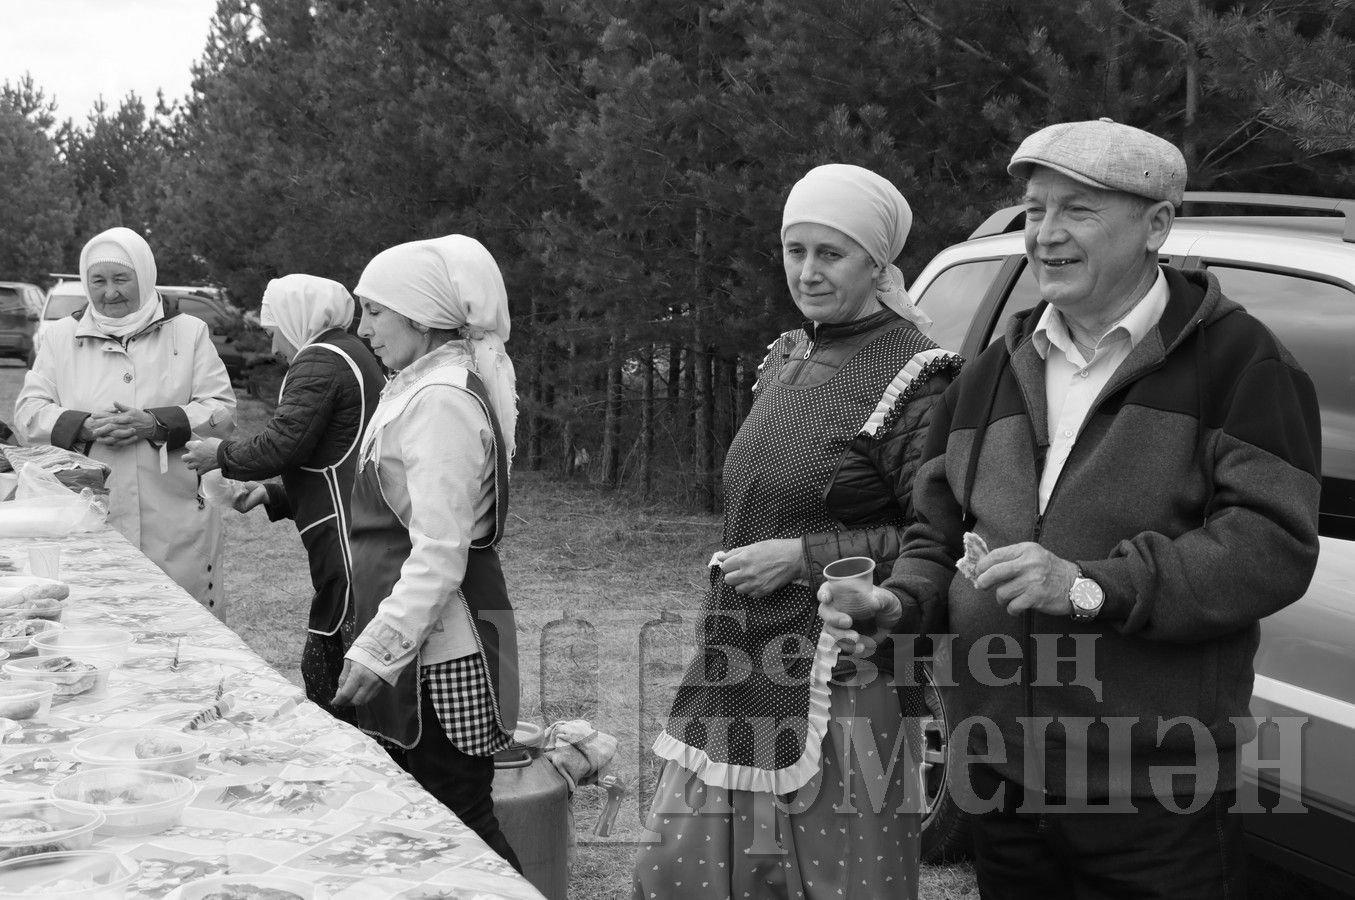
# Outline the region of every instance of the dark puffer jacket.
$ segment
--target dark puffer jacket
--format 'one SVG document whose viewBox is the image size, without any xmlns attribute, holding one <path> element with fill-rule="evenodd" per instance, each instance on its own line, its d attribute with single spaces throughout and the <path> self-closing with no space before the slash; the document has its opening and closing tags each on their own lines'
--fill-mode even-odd
<svg viewBox="0 0 1355 900">
<path fill-rule="evenodd" d="M 870 435 L 859 435 L 843 455 L 824 496 L 829 511 L 840 527 L 835 531 L 806 534 L 802 539 L 804 558 L 815 591 L 822 582 L 822 570 L 830 561 L 851 556 L 867 556 L 877 560 L 877 581 L 886 577 L 901 549 L 904 528 L 892 523 L 913 521 L 912 482 L 921 458 L 934 404 L 958 373 L 963 360 L 932 345 L 932 351 L 910 360 L 891 387 L 898 393 L 882 400 L 883 419 Z M 800 386 L 826 382 L 858 351 L 887 328 L 909 327 L 893 312 L 886 310 L 855 322 L 819 325 L 808 321 L 802 328 L 783 334 L 769 346 L 768 361 L 776 354 L 784 360 L 776 376 L 782 384 Z"/>
<path fill-rule="evenodd" d="M 293 360 L 282 386 L 278 407 L 261 433 L 249 438 L 224 440 L 217 451 L 218 464 L 227 478 L 256 481 L 281 475 L 281 484 L 269 482 L 267 508 L 270 519 L 293 518 L 307 550 L 315 595 L 312 602 L 309 629 L 320 634 L 335 634 L 350 604 L 351 559 L 348 549 L 349 511 L 359 444 L 363 430 L 377 404 L 385 380 L 376 359 L 361 340 L 341 329 L 331 329 L 300 351 Z"/>
</svg>

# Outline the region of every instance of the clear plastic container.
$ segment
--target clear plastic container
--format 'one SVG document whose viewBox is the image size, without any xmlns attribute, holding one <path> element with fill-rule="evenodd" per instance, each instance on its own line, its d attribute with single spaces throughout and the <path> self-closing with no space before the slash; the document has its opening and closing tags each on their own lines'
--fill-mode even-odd
<svg viewBox="0 0 1355 900">
<path fill-rule="evenodd" d="M 81 804 L 54 800 L 40 799 L 0 803 L 0 861 L 41 853 L 88 849 L 92 844 L 95 832 L 105 821 L 104 815 L 96 808 Z"/>
<path fill-rule="evenodd" d="M 237 897 L 267 896 L 271 900 L 327 900 L 329 894 L 318 886 L 292 878 L 263 874 L 251 875 L 242 874 L 213 876 L 185 883 L 166 896 L 165 900 L 201 900 L 208 897 L 226 896 Z"/>
<path fill-rule="evenodd" d="M 0 898 L 61 898 L 65 900 L 123 900 L 127 895 L 127 889 L 139 871 L 139 865 L 127 857 L 105 851 L 84 850 L 46 853 L 13 859 L 0 864 Z"/>
<path fill-rule="evenodd" d="M 71 752 L 78 761 L 97 767 L 131 767 L 188 776 L 196 770 L 200 756 L 206 746 L 206 740 L 198 735 L 161 728 L 140 728 L 142 729 L 112 731 L 85 739 L 75 744 Z"/>
<path fill-rule="evenodd" d="M 63 601 L 69 592 L 69 587 L 60 581 L 25 575 L 0 576 L 0 621 L 15 619 L 39 618 L 59 621 L 64 605 Z M 17 596 L 21 591 L 35 585 L 46 586 L 60 594 L 60 598 L 54 597 L 36 599 L 21 603 L 17 601 Z"/>
<path fill-rule="evenodd" d="M 196 791 L 192 782 L 182 776 L 142 769 L 120 767 L 87 769 L 58 781 L 51 789 L 53 799 L 79 802 L 94 806 L 104 814 L 105 820 L 98 830 L 101 835 L 122 836 L 155 834 L 177 824 Z"/>
<path fill-rule="evenodd" d="M 132 632 L 117 628 L 98 626 L 80 626 L 39 634 L 30 640 L 40 656 L 71 656 L 76 658 L 91 655 L 112 659 L 124 659 L 134 639 Z"/>
<path fill-rule="evenodd" d="M 2 672 L 12 680 L 37 681 L 55 685 L 54 699 L 83 695 L 100 696 L 106 689 L 110 673 L 117 665 L 116 661 L 105 658 L 82 655 L 78 657 L 63 657 L 41 656 L 9 660 L 3 663 Z M 74 671 L 53 671 L 48 668 L 55 659 L 70 658 L 87 667 Z"/>
<path fill-rule="evenodd" d="M 60 630 L 63 626 L 58 622 L 45 619 L 22 618 L 9 620 L 0 618 L 0 649 L 8 652 L 11 657 L 16 657 L 37 652 L 31 646 L 32 637 L 38 634 Z"/>
<path fill-rule="evenodd" d="M 13 681 L 0 681 L 0 718 L 8 718 L 16 721 L 43 717 L 50 712 L 55 686 L 45 682 L 11 680 Z"/>
</svg>

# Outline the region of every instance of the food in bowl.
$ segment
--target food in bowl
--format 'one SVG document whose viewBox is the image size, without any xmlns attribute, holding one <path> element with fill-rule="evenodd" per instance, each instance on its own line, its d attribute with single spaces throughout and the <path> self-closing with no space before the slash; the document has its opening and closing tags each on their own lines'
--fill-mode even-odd
<svg viewBox="0 0 1355 900">
<path fill-rule="evenodd" d="M 0 717 L 18 721 L 45 715 L 49 711 L 55 691 L 54 685 L 33 681 L 0 681 Z"/>
<path fill-rule="evenodd" d="M 97 809 L 51 800 L 28 800 L 0 804 L 0 861 L 49 852 L 85 849 L 92 844 L 94 831 L 104 822 L 104 816 Z"/>
<path fill-rule="evenodd" d="M 12 656 L 31 651 L 31 640 L 34 636 L 51 631 L 60 630 L 62 626 L 55 621 L 38 618 L 18 618 L 8 620 L 0 619 L 0 650 L 6 651 Z"/>
<path fill-rule="evenodd" d="M 99 695 L 106 686 L 112 669 L 116 667 L 116 662 L 107 658 L 82 655 L 78 658 L 71 656 L 43 656 L 15 659 L 4 663 L 2 670 L 7 677 L 14 680 L 35 681 L 51 684 L 55 687 L 55 697 L 59 700 L 84 694 Z"/>
<path fill-rule="evenodd" d="M 122 629 L 107 627 L 71 627 L 38 635 L 31 639 L 32 646 L 42 655 L 95 655 L 112 658 L 123 657 L 135 638 L 132 633 Z"/>
<path fill-rule="evenodd" d="M 223 885 L 218 889 L 203 895 L 201 900 L 304 900 L 302 895 L 287 890 L 244 883 L 232 883 Z"/>
<path fill-rule="evenodd" d="M 157 833 L 176 824 L 195 792 L 192 782 L 181 776 L 152 770 L 122 767 L 87 769 L 65 778 L 53 785 L 51 792 L 54 799 L 80 802 L 96 806 L 105 816 L 105 821 L 98 833 L 109 835 L 140 835 Z"/>
<path fill-rule="evenodd" d="M 177 741 L 154 737 L 149 737 L 138 742 L 134 748 L 134 754 L 136 758 L 143 759 L 161 757 L 181 753 L 184 749 L 182 744 Z"/>
<path fill-rule="evenodd" d="M 64 696 L 77 695 L 91 690 L 95 685 L 98 675 L 97 666 L 65 656 L 50 656 L 39 658 L 32 667 L 34 671 L 47 672 L 56 677 L 50 679 L 55 686 L 55 693 Z"/>
<path fill-rule="evenodd" d="M 139 870 L 138 864 L 128 858 L 106 851 L 82 850 L 44 853 L 0 863 L 0 898 L 23 897 L 60 897 L 66 900 L 121 900 L 126 894 L 126 889 Z"/>
<path fill-rule="evenodd" d="M 69 587 L 64 582 L 29 576 L 0 576 L 0 618 L 27 618 L 60 619 L 62 603 L 69 595 Z"/>
<path fill-rule="evenodd" d="M 72 752 L 76 759 L 89 765 L 105 767 L 132 767 L 160 771 L 180 775 L 190 775 L 197 769 L 199 757 L 207 745 L 204 738 L 167 729 L 117 730 L 94 735 L 76 744 Z"/>
<path fill-rule="evenodd" d="M 265 874 L 252 875 L 233 874 L 211 876 L 185 883 L 170 896 L 179 900 L 320 900 L 328 895 L 322 890 L 311 884 L 289 877 Z"/>
</svg>

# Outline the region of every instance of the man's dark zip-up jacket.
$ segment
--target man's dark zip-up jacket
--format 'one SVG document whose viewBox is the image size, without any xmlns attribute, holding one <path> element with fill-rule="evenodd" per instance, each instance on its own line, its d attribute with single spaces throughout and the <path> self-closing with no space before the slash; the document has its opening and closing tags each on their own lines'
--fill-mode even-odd
<svg viewBox="0 0 1355 900">
<path fill-rule="evenodd" d="M 1031 339 L 1046 304 L 1014 318 L 1005 337 L 970 363 L 938 403 L 912 498 L 920 520 L 907 533 L 902 557 L 887 585 L 902 599 L 906 614 L 899 630 L 957 634 L 948 658 L 957 686 L 946 692 L 951 721 L 981 717 L 968 736 L 970 752 L 988 752 L 997 774 L 1055 798 L 1153 796 L 1152 771 L 1162 779 L 1157 795 L 1231 790 L 1236 780 L 1236 747 L 1255 736 L 1249 711 L 1259 619 L 1301 598 L 1314 571 L 1319 547 L 1320 424 L 1313 383 L 1271 332 L 1222 293 L 1213 275 L 1164 267 L 1170 296 L 1162 317 L 1120 366 L 1093 405 L 1041 516 L 1037 490 L 1048 444 L 1044 364 Z M 980 590 L 954 572 L 966 529 L 981 535 L 991 549 L 1029 540 L 1076 564 L 1105 590 L 1104 608 L 1090 623 L 1036 612 L 1010 617 L 991 590 Z M 1171 778 L 1171 767 L 1198 766 L 1201 780 Z M 1071 634 L 1094 649 L 1080 670 Z M 987 650 L 992 663 L 971 664 Z"/>
</svg>

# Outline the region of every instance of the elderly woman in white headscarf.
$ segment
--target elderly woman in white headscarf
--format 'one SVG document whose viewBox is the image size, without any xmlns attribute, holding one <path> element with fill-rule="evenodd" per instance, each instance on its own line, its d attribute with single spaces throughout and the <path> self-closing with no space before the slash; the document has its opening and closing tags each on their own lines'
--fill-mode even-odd
<svg viewBox="0 0 1355 900">
<path fill-rule="evenodd" d="M 891 182 L 862 167 L 834 164 L 811 169 L 791 190 L 782 214 L 782 257 L 787 286 L 804 324 L 774 339 L 758 373 L 751 410 L 727 451 L 723 475 L 725 498 L 724 549 L 711 560 L 697 655 L 677 691 L 670 718 L 652 749 L 664 761 L 647 827 L 659 836 L 636 857 L 635 896 L 643 899 L 691 897 L 694 883 L 702 896 L 871 898 L 908 896 L 916 890 L 917 853 L 918 809 L 915 769 L 895 758 L 904 730 L 899 699 L 891 686 L 893 652 L 887 643 L 867 659 L 848 657 L 822 628 L 815 596 L 829 562 L 853 556 L 873 561 L 876 581 L 887 573 L 914 516 L 910 490 L 932 409 L 961 364 L 920 332 L 928 320 L 912 305 L 894 261 L 902 250 L 913 219 L 907 203 Z"/>
<path fill-rule="evenodd" d="M 359 332 L 394 375 L 386 387 L 361 446 L 353 498 L 352 537 L 357 636 L 348 650 L 335 705 L 355 704 L 359 726 L 387 742 L 398 762 L 516 868 L 516 858 L 499 827 L 492 803 L 493 753 L 508 746 L 516 724 L 518 692 L 514 620 L 495 546 L 503 532 L 508 509 L 508 461 L 512 452 L 516 409 L 513 365 L 503 350 L 510 328 L 505 287 L 498 266 L 486 248 L 470 237 L 455 235 L 394 246 L 370 260 L 355 290 L 364 312 Z"/>
<path fill-rule="evenodd" d="M 307 553 L 314 592 L 309 607 L 308 632 L 300 666 L 308 698 L 340 718 L 352 722 L 352 707 L 332 708 L 345 649 L 341 628 L 352 621 L 352 567 L 348 536 L 350 505 L 360 439 L 375 409 L 385 380 L 380 367 L 368 347 L 347 329 L 354 315 L 354 301 L 345 287 L 334 280 L 303 274 L 292 274 L 270 281 L 263 296 L 260 323 L 272 334 L 274 351 L 290 363 L 279 393 L 278 405 L 263 430 L 254 436 L 190 442 L 184 463 L 204 474 L 216 468 L 233 483 L 246 482 L 237 489 L 234 507 L 242 513 L 262 503 L 271 521 L 292 517 Z M 252 483 L 279 476 L 282 482 Z"/>
<path fill-rule="evenodd" d="M 145 238 L 120 226 L 94 236 L 81 251 L 80 272 L 91 303 L 79 314 L 51 324 L 16 404 L 17 427 L 27 444 L 45 443 L 82 452 L 109 465 L 109 523 L 199 601 L 223 617 L 222 526 L 219 512 L 201 501 L 196 474 L 181 464 L 182 448 L 191 437 L 225 436 L 234 428 L 235 395 L 204 321 L 181 313 L 156 292 L 157 266 Z"/>
</svg>

